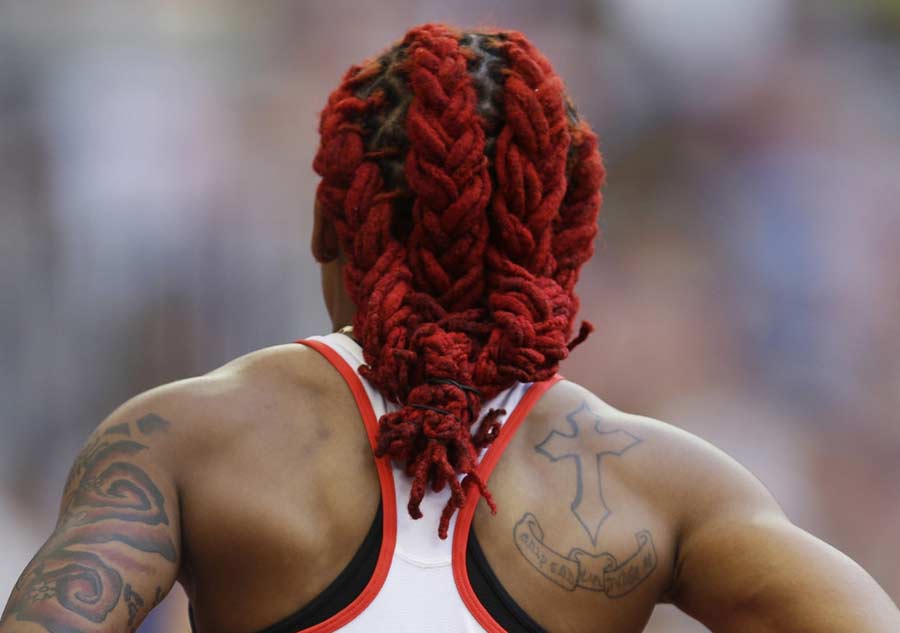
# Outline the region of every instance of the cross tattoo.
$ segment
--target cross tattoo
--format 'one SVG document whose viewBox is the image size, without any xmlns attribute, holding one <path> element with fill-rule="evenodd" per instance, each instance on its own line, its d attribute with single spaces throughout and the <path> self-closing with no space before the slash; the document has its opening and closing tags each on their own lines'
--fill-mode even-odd
<svg viewBox="0 0 900 633">
<path fill-rule="evenodd" d="M 534 449 L 554 462 L 565 459 L 572 459 L 576 467 L 576 492 L 570 508 L 589 536 L 592 544 L 596 547 L 599 529 L 610 513 L 602 494 L 600 469 L 602 455 L 620 455 L 640 442 L 639 438 L 621 429 L 606 431 L 600 429 L 601 417 L 589 409 L 584 401 L 579 408 L 566 416 L 573 433 L 567 434 L 554 430 Z"/>
</svg>

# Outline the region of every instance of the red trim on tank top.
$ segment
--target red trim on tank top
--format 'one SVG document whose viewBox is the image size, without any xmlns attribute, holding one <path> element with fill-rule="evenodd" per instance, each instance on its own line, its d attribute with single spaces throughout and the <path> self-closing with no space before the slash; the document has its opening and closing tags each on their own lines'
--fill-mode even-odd
<svg viewBox="0 0 900 633">
<path fill-rule="evenodd" d="M 341 628 L 360 615 L 371 603 L 384 585 L 390 568 L 396 543 L 397 525 L 396 501 L 391 463 L 388 457 L 375 459 L 382 497 L 383 513 L 382 543 L 375 569 L 371 579 L 361 593 L 346 607 L 328 619 L 311 627 L 302 629 L 302 633 L 330 633 Z M 362 417 L 373 454 L 376 446 L 377 420 L 370 400 L 358 374 L 337 351 L 321 341 L 311 340 L 300 340 L 295 342 L 305 345 L 319 352 L 341 374 L 352 393 Z"/>
<path fill-rule="evenodd" d="M 452 570 L 458 592 L 469 611 L 487 633 L 506 633 L 504 629 L 496 622 L 479 600 L 472 587 L 467 574 L 466 555 L 469 534 L 471 525 L 480 496 L 475 488 L 470 488 L 467 501 L 460 510 L 454 532 L 452 550 Z M 549 380 L 533 384 L 522 398 L 503 425 L 499 437 L 493 442 L 477 467 L 477 471 L 483 481 L 487 483 L 493 470 L 516 431 L 541 396 L 551 387 L 564 378 L 558 374 Z"/>
</svg>

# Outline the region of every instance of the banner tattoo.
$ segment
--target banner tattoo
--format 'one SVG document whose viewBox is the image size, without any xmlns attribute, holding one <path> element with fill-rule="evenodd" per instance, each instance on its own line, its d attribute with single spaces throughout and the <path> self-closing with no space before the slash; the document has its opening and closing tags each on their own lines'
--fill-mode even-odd
<svg viewBox="0 0 900 633">
<path fill-rule="evenodd" d="M 578 548 L 573 548 L 566 557 L 543 543 L 544 533 L 535 516 L 529 512 L 522 517 L 514 528 L 514 539 L 516 546 L 527 561 L 544 576 L 566 590 L 573 591 L 578 587 L 589 590 L 604 593 L 611 598 L 618 598 L 630 592 L 652 573 L 657 563 L 657 556 L 649 530 L 643 530 L 634 534 L 638 547 L 629 557 L 620 563 L 608 551 L 595 555 Z"/>
</svg>

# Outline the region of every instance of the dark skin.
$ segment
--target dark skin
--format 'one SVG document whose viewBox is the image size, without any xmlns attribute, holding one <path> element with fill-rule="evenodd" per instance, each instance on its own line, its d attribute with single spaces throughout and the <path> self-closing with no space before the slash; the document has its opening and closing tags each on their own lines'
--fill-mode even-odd
<svg viewBox="0 0 900 633">
<path fill-rule="evenodd" d="M 0 633 L 117 633 L 132 631 L 178 580 L 190 596 L 201 632 L 252 633 L 288 616 L 323 590 L 348 562 L 373 522 L 379 499 L 378 480 L 362 422 L 349 389 L 327 361 L 305 346 L 285 345 L 254 352 L 204 376 L 159 387 L 130 400 L 101 423 L 74 464 L 64 494 L 57 528 L 23 573 L 0 621 Z M 900 628 L 898 609 L 865 571 L 841 553 L 791 524 L 766 489 L 738 463 L 704 441 L 662 422 L 618 411 L 578 385 L 564 380 L 545 393 L 514 436 L 489 482 L 500 509 L 493 517 L 481 500 L 473 524 L 488 561 L 513 598 L 547 631 L 638 633 L 658 602 L 672 602 L 717 633 L 896 633 Z M 322 262 L 323 295 L 336 329 L 351 322 L 354 308 L 342 286 L 342 261 L 333 231 L 317 217 L 312 248 Z"/>
</svg>

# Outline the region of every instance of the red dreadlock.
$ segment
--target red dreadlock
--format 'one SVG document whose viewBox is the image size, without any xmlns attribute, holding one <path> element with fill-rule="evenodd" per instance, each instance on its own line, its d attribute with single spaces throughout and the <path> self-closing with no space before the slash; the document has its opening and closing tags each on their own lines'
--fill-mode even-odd
<svg viewBox="0 0 900 633">
<path fill-rule="evenodd" d="M 603 172 L 594 134 L 576 115 L 548 61 L 518 32 L 462 34 L 443 25 L 425 25 L 410 30 L 404 39 L 377 61 L 351 68 L 323 111 L 320 127 L 321 144 L 313 166 L 322 177 L 316 197 L 325 218 L 333 222 L 347 262 L 344 274 L 348 292 L 358 308 L 353 325 L 367 364 L 359 372 L 402 408 L 380 418 L 377 452 L 403 463 L 413 482 L 408 510 L 415 519 L 428 482 L 436 492 L 449 484 L 452 494 L 441 518 L 438 534 L 445 539 L 451 515 L 463 502 L 471 484 L 496 508 L 476 470 L 478 451 L 497 437 L 500 411 L 491 410 L 473 433 L 483 403 L 517 382 L 545 381 L 557 371 L 558 364 L 593 328 L 584 322 L 577 338 L 567 345 L 579 303 L 573 291 L 580 267 L 592 254 Z"/>
</svg>

